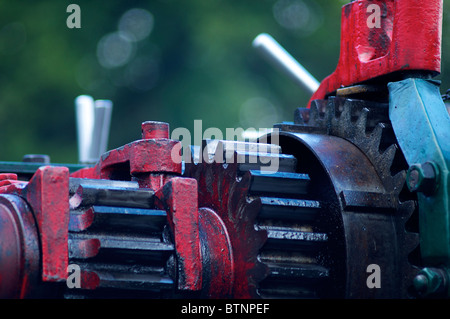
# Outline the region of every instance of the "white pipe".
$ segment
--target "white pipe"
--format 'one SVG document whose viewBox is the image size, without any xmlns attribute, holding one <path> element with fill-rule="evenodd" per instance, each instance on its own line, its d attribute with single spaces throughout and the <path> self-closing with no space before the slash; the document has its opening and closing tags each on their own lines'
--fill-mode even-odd
<svg viewBox="0 0 450 319">
<path fill-rule="evenodd" d="M 262 33 L 255 38 L 252 46 L 262 53 L 264 57 L 284 72 L 298 84 L 312 94 L 318 89 L 320 83 L 297 61 L 274 39 L 269 34 Z"/>
<path fill-rule="evenodd" d="M 96 113 L 100 114 L 101 118 L 96 122 L 100 127 L 99 129 L 100 133 L 98 147 L 93 151 L 96 151 L 96 156 L 97 160 L 101 155 L 107 151 L 109 134 L 113 104 L 111 100 L 96 100 L 95 103 Z"/>
<path fill-rule="evenodd" d="M 92 145 L 92 139 L 94 127 L 95 114 L 94 105 L 94 101 L 92 97 L 87 95 L 79 95 L 75 100 L 75 108 L 77 125 L 78 147 L 79 163 L 90 163 L 90 152 Z"/>
</svg>

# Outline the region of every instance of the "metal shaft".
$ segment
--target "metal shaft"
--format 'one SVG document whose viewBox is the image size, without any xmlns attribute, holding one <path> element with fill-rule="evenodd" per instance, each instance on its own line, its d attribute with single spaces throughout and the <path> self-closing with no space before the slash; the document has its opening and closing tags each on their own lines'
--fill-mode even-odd
<svg viewBox="0 0 450 319">
<path fill-rule="evenodd" d="M 75 100 L 76 117 L 77 123 L 78 145 L 79 163 L 90 163 L 90 152 L 92 145 L 92 139 L 94 128 L 95 114 L 95 110 L 94 101 L 92 97 L 87 95 L 79 95 Z"/>
<path fill-rule="evenodd" d="M 77 122 L 78 140 L 79 162 L 85 164 L 97 162 L 100 156 L 107 150 L 107 146 L 109 134 L 112 109 L 112 102 L 109 100 L 94 100 L 91 96 L 85 95 L 79 95 L 75 101 Z"/>
<path fill-rule="evenodd" d="M 263 33 L 256 37 L 253 42 L 253 47 L 257 49 L 262 55 L 277 67 L 287 74 L 288 76 L 305 89 L 312 94 L 317 90 L 320 84 L 301 64 L 297 61 L 274 39 L 270 35 Z"/>
<path fill-rule="evenodd" d="M 112 111 L 112 101 L 108 100 L 95 100 L 95 119 L 94 134 L 93 138 L 94 142 L 92 146 L 91 153 L 91 158 L 97 161 L 100 156 L 107 151 L 108 141 L 110 126 Z"/>
</svg>

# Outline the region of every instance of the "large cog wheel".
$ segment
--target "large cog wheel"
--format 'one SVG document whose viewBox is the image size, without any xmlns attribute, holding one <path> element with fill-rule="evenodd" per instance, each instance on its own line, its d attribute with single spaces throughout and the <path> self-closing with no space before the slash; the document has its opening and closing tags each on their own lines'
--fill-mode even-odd
<svg viewBox="0 0 450 319">
<path fill-rule="evenodd" d="M 199 207 L 206 207 L 214 210 L 223 221 L 227 229 L 233 249 L 234 273 L 233 298 L 285 297 L 318 297 L 325 284 L 329 281 L 330 273 L 324 258 L 328 237 L 316 224 L 315 219 L 323 209 L 322 203 L 307 197 L 310 180 L 307 174 L 295 173 L 297 162 L 293 155 L 279 154 L 268 154 L 264 152 L 235 152 L 232 159 L 228 158 L 227 162 L 208 161 L 201 163 L 193 163 L 186 166 L 185 175 L 194 178 L 198 181 L 199 197 Z M 263 159 L 268 156 L 277 157 L 280 171 L 276 173 L 261 170 Z M 230 144 L 226 141 L 221 141 L 211 152 L 213 159 L 222 154 L 223 147 L 219 144 Z M 246 143 L 249 149 L 253 147 L 254 143 Z"/>
<path fill-rule="evenodd" d="M 401 277 L 401 297 L 415 297 L 415 293 L 410 289 L 414 277 L 418 271 L 420 263 L 417 202 L 414 194 L 408 192 L 405 185 L 406 173 L 408 166 L 398 145 L 389 120 L 388 110 L 389 105 L 382 101 L 371 101 L 332 96 L 325 100 L 316 100 L 312 102 L 310 109 L 302 108 L 297 109 L 295 113 L 295 124 L 296 130 L 318 131 L 322 134 L 343 138 L 359 148 L 371 162 L 383 184 L 385 191 L 394 201 L 394 213 L 393 218 L 398 235 L 394 238 L 398 256 L 397 261 Z"/>
<path fill-rule="evenodd" d="M 333 97 L 326 100 L 313 101 L 310 109 L 296 110 L 295 123 L 275 125 L 280 129 L 279 144 L 284 152 L 279 154 L 280 170 L 275 174 L 263 174 L 259 160 L 249 160 L 268 156 L 263 152 L 235 152 L 232 161 L 221 163 L 214 160 L 188 164 L 184 175 L 197 179 L 199 191 L 199 206 L 213 209 L 223 221 L 229 234 L 233 250 L 234 270 L 235 275 L 232 296 L 236 298 L 273 297 L 302 298 L 408 298 L 410 285 L 418 270 L 416 266 L 419 241 L 416 216 L 416 204 L 412 195 L 404 191 L 405 173 L 405 162 L 398 147 L 387 116 L 387 104 Z M 380 264 L 383 275 L 383 289 L 369 289 L 366 285 L 367 274 L 366 267 L 374 263 Z M 222 154 L 224 147 L 218 147 L 216 142 L 209 152 L 212 158 Z"/>
</svg>

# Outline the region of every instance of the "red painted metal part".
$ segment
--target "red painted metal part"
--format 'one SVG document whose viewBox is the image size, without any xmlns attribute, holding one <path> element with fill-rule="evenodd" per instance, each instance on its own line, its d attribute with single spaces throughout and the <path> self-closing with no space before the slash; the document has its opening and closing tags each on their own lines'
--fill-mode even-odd
<svg viewBox="0 0 450 319">
<path fill-rule="evenodd" d="M 37 221 L 40 237 L 42 256 L 42 277 L 43 281 L 65 281 L 67 277 L 68 255 L 68 235 L 69 213 L 69 170 L 65 167 L 54 167 L 46 166 L 38 169 L 21 195 L 25 198 L 32 208 Z"/>
<path fill-rule="evenodd" d="M 160 122 L 148 121 L 141 124 L 142 134 L 142 139 L 135 141 L 124 146 L 105 153 L 94 167 L 81 170 L 72 174 L 73 177 L 104 179 L 120 179 L 137 181 L 140 188 L 152 188 L 155 192 L 157 208 L 165 209 L 168 213 L 168 222 L 173 233 L 178 259 L 178 266 L 179 274 L 178 289 L 183 290 L 198 291 L 202 290 L 202 275 L 203 271 L 199 232 L 199 220 L 197 184 L 195 180 L 178 177 L 182 171 L 181 149 L 179 141 L 169 140 L 169 124 Z M 89 218 L 80 220 L 71 219 L 71 227 L 87 227 L 86 220 L 89 224 Z M 85 247 L 80 247 L 79 252 L 86 252 Z"/>
<path fill-rule="evenodd" d="M 17 174 L 7 173 L 3 173 L 1 174 L 0 175 L 0 194 L 11 194 L 15 193 L 17 194 L 21 193 L 22 189 L 27 185 L 27 182 L 17 180 Z"/>
<path fill-rule="evenodd" d="M 242 177 L 238 176 L 238 161 L 229 164 L 225 170 L 222 163 L 215 163 L 199 165 L 192 164 L 186 165 L 187 175 L 198 180 L 198 198 L 200 207 L 207 207 L 213 210 L 223 223 L 227 233 L 232 251 L 232 261 L 233 277 L 231 290 L 233 298 L 242 299 L 257 298 L 256 289 L 257 285 L 267 274 L 268 268 L 257 260 L 257 255 L 267 239 L 267 233 L 263 231 L 257 231 L 254 226 L 256 218 L 260 210 L 260 201 L 247 202 L 251 178 L 250 174 L 244 174 Z"/>
<path fill-rule="evenodd" d="M 142 139 L 133 142 L 126 145 L 103 154 L 98 163 L 93 167 L 80 170 L 71 174 L 71 177 L 101 179 L 131 179 L 137 181 L 142 188 L 151 188 L 156 190 L 163 186 L 171 177 L 181 174 L 182 169 L 181 150 L 181 142 L 169 139 L 169 127 L 167 123 L 148 121 L 142 123 L 141 127 L 142 131 Z"/>
<path fill-rule="evenodd" d="M 319 89 L 315 92 L 310 101 L 323 98 L 340 88 L 399 71 L 415 70 L 431 72 L 435 75 L 440 72 L 443 5 L 443 0 L 358 0 L 343 6 L 341 21 L 341 36 L 340 57 L 336 70 L 321 82 Z M 381 10 L 381 28 L 369 27 L 368 21 L 371 22 L 373 11 L 368 10 L 368 5 L 378 5 Z"/>
<path fill-rule="evenodd" d="M 179 274 L 178 289 L 184 290 L 199 291 L 202 287 L 202 257 L 200 244 L 199 229 L 198 193 L 196 180 L 187 178 L 177 177 L 173 178 L 155 193 L 157 199 L 155 202 L 157 206 L 167 211 L 169 223 L 173 233 L 178 261 Z"/>
<path fill-rule="evenodd" d="M 142 138 L 145 139 L 158 139 L 156 138 L 168 139 L 169 137 L 169 124 L 164 122 L 148 121 L 144 122 L 143 122 L 141 126 L 142 130 Z"/>
<path fill-rule="evenodd" d="M 148 139 L 146 140 L 139 140 L 131 143 L 119 148 L 106 153 L 102 157 L 98 168 L 100 178 L 105 178 L 107 179 L 113 175 L 117 164 L 129 163 L 130 167 L 130 172 L 132 175 L 137 174 L 155 172 L 176 173 L 181 174 L 181 162 L 175 163 L 172 159 L 172 150 L 175 145 L 179 143 L 178 141 L 163 139 Z"/>
<path fill-rule="evenodd" d="M 37 229 L 32 213 L 25 201 L 17 195 L 0 195 L 0 225 L 2 240 L 0 247 L 0 298 L 23 298 L 28 297 L 38 284 L 40 276 L 40 254 L 39 241 Z"/>
<path fill-rule="evenodd" d="M 226 225 L 213 209 L 198 207 L 198 188 L 196 179 L 181 177 L 181 142 L 168 139 L 168 124 L 157 122 L 143 122 L 142 127 L 142 139 L 105 153 L 95 167 L 83 169 L 70 175 L 74 177 L 102 179 L 136 180 L 141 188 L 152 188 L 155 192 L 155 204 L 157 208 L 166 210 L 175 245 L 177 257 L 177 288 L 184 291 L 196 291 L 209 298 L 233 297 L 235 278 L 235 259 L 233 255 L 231 240 Z M 25 204 L 14 210 L 4 208 L 0 197 L 0 222 L 9 222 L 9 237 L 16 239 L 11 241 L 15 255 L 4 251 L 8 246 L 1 247 L 0 254 L 7 254 L 11 256 L 9 264 L 1 265 L 1 274 L 8 273 L 4 268 L 22 269 L 29 260 L 20 260 L 22 250 L 30 251 L 31 247 L 38 246 L 33 252 L 41 252 L 32 258 L 38 262 L 38 277 L 43 281 L 65 281 L 67 277 L 68 255 L 68 229 L 79 231 L 88 228 L 93 220 L 93 211 L 87 210 L 81 215 L 70 215 L 69 205 L 69 170 L 64 167 L 45 166 L 38 169 L 29 182 L 18 181 L 16 174 L 0 174 L 0 194 L 10 194 L 1 196 L 14 196 Z M 23 241 L 27 238 L 20 229 L 10 222 L 11 210 L 18 215 L 30 216 L 36 220 L 36 239 L 30 244 L 24 245 Z M 71 246 L 71 256 L 75 258 L 87 258 L 97 256 L 101 243 L 96 239 L 88 239 Z M 100 282 L 98 275 L 93 272 L 83 271 L 81 275 L 81 286 L 86 289 L 96 289 Z M 21 278 L 18 272 L 5 287 L 14 286 L 19 287 L 27 278 Z M 16 292 L 21 296 L 25 294 L 26 289 Z M 27 214 L 25 200 L 31 208 Z"/>
<path fill-rule="evenodd" d="M 234 281 L 234 266 L 232 248 L 229 234 L 223 221 L 211 208 L 199 208 L 199 225 L 202 247 L 202 253 L 204 269 L 203 268 L 204 283 L 203 288 L 206 292 L 207 298 L 223 298 L 232 297 Z"/>
<path fill-rule="evenodd" d="M 59 167 L 45 166 L 39 168 L 35 173 L 29 182 L 17 181 L 15 174 L 3 174 L 0 177 L 3 186 L 0 187 L 0 194 L 7 194 L 18 195 L 25 199 L 30 206 L 37 222 L 40 240 L 42 275 L 42 281 L 57 282 L 65 281 L 67 277 L 68 255 L 69 195 L 69 170 L 65 167 Z"/>
</svg>

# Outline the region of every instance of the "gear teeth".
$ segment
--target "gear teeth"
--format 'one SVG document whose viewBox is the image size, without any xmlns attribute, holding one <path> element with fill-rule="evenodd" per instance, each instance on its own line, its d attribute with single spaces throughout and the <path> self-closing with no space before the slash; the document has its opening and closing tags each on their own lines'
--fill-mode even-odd
<svg viewBox="0 0 450 319">
<path fill-rule="evenodd" d="M 392 179 L 392 183 L 393 187 L 392 191 L 397 194 L 399 194 L 401 191 L 405 183 L 406 177 L 406 171 L 400 171 L 400 172 L 393 176 Z"/>
<path fill-rule="evenodd" d="M 311 103 L 311 105 L 309 111 L 309 118 L 308 123 L 307 121 L 308 126 L 323 127 L 325 127 L 327 123 L 326 120 L 327 120 L 325 116 L 323 115 L 326 115 L 326 110 L 328 102 L 329 101 L 323 100 L 316 100 Z"/>
<path fill-rule="evenodd" d="M 309 118 L 309 109 L 305 108 L 297 108 L 294 113 L 294 123 L 299 125 L 306 126 L 308 122 Z"/>
<path fill-rule="evenodd" d="M 404 249 L 407 253 L 407 255 L 411 254 L 414 250 L 418 248 L 419 236 L 419 234 L 417 233 L 409 232 L 405 232 L 404 237 L 404 246 L 403 244 Z"/>
<path fill-rule="evenodd" d="M 414 213 L 416 206 L 414 200 L 406 200 L 408 201 L 401 202 L 399 206 L 399 209 L 402 213 L 402 217 L 405 221 L 405 222 L 411 218 L 413 213 Z"/>
<path fill-rule="evenodd" d="M 388 178 L 392 176 L 391 173 L 390 169 L 392 166 L 397 150 L 397 146 L 395 144 L 391 144 L 383 153 L 381 153 L 376 157 L 377 163 L 375 163 L 375 167 L 379 167 L 379 173 L 382 180 L 386 180 Z M 396 186 L 395 184 L 394 187 Z"/>
<path fill-rule="evenodd" d="M 370 136 L 369 140 L 371 141 L 373 146 L 372 149 L 380 150 L 379 149 L 379 148 L 381 141 L 383 133 L 383 132 L 386 127 L 384 123 L 378 123 L 375 127 L 370 135 Z"/>
<path fill-rule="evenodd" d="M 241 163 L 234 158 L 227 158 L 231 161 L 221 164 L 213 161 L 205 162 L 200 165 L 191 164 L 187 165 L 185 174 L 198 180 L 200 205 L 213 209 L 223 221 L 227 228 L 233 250 L 235 273 L 234 298 L 260 297 L 264 298 L 317 297 L 328 287 L 331 276 L 328 261 L 323 259 L 327 254 L 329 242 L 328 234 L 319 227 L 318 220 L 323 212 L 323 203 L 312 199 L 309 191 L 310 179 L 308 175 L 295 172 L 296 165 L 289 165 L 289 170 L 267 173 L 254 166 L 242 172 L 242 165 L 248 167 L 249 156 Z M 325 121 L 319 114 L 319 109 L 316 104 L 311 110 L 309 122 Z M 218 141 L 217 147 L 211 149 L 211 155 L 222 153 L 223 149 Z M 285 161 L 295 157 L 282 153 L 277 155 L 280 161 Z M 259 150 L 253 154 L 261 160 L 267 155 Z M 304 110 L 299 109 L 297 120 L 306 118 Z M 247 142 L 248 147 L 253 145 Z"/>
<path fill-rule="evenodd" d="M 337 107 L 334 100 L 331 100 L 327 107 L 328 117 L 329 115 L 328 124 L 329 122 L 328 128 L 328 134 L 333 135 L 340 136 L 339 128 L 340 120 L 336 115 L 336 109 Z"/>
<path fill-rule="evenodd" d="M 351 108 L 345 104 L 343 110 L 340 115 L 339 120 L 340 118 L 340 126 L 344 128 L 352 127 L 351 126 Z"/>
<path fill-rule="evenodd" d="M 261 203 L 260 199 L 248 196 L 250 181 L 250 173 L 240 174 L 239 164 L 235 161 L 228 163 L 205 162 L 197 164 L 188 163 L 186 168 L 185 175 L 197 179 L 199 190 L 199 207 L 206 207 L 214 210 L 224 223 L 230 237 L 230 241 L 233 248 L 234 272 L 233 297 L 240 299 L 245 298 L 258 298 L 257 287 L 258 283 L 266 277 L 268 272 L 267 266 L 257 260 L 257 254 L 267 240 L 267 231 L 255 229 L 254 222 L 261 208 Z"/>
<path fill-rule="evenodd" d="M 390 188 L 394 190 L 398 193 L 404 181 L 401 176 L 397 177 L 398 180 L 393 182 L 394 177 L 392 177 L 391 170 L 398 148 L 396 144 L 391 144 L 385 151 L 380 152 L 381 145 L 388 125 L 381 122 L 371 127 L 371 131 L 369 131 L 369 118 L 379 116 L 380 110 L 371 111 L 368 107 L 363 107 L 359 108 L 353 103 L 358 103 L 357 101 L 333 97 L 331 97 L 327 100 L 319 100 L 313 101 L 311 109 L 311 118 L 307 125 L 316 125 L 326 129 L 327 134 L 343 138 L 354 144 L 364 152 L 375 167 L 386 188 Z M 322 119 L 318 120 L 317 113 L 319 109 L 323 111 Z"/>
<path fill-rule="evenodd" d="M 361 113 L 357 120 L 355 124 L 356 129 L 357 127 L 358 138 L 365 138 L 366 136 L 367 118 L 368 120 L 369 109 L 367 108 L 363 108 L 361 111 Z"/>
<path fill-rule="evenodd" d="M 69 255 L 69 262 L 80 265 L 82 289 L 64 290 L 64 298 L 98 298 L 106 295 L 115 298 L 123 296 L 127 298 L 140 296 L 144 293 L 148 296 L 160 298 L 170 294 L 176 284 L 174 280 L 173 271 L 176 266 L 175 255 L 175 248 L 168 233 L 167 224 L 167 212 L 157 209 L 154 205 L 153 197 L 154 193 L 148 189 L 140 189 L 137 183 L 131 182 L 88 179 L 70 179 L 69 195 L 71 206 L 69 220 L 69 237 L 68 241 Z"/>
<path fill-rule="evenodd" d="M 308 124 L 316 126 L 319 124 L 319 112 L 317 103 L 312 103 L 310 108 L 309 115 L 309 119 Z"/>
<path fill-rule="evenodd" d="M 395 201 L 395 215 L 399 256 L 399 276 L 402 276 L 402 296 L 407 296 L 408 289 L 417 271 L 419 245 L 418 227 L 415 214 L 416 203 L 411 196 L 403 193 L 406 179 L 405 163 L 401 162 L 402 153 L 397 144 L 394 133 L 390 126 L 387 103 L 378 103 L 367 101 L 362 101 L 336 97 L 328 97 L 323 117 L 325 121 L 316 123 L 309 122 L 306 126 L 319 125 L 321 129 L 325 129 L 324 134 L 343 138 L 357 146 L 367 157 L 375 168 L 378 175 L 384 187 L 384 192 Z M 407 199 L 404 197 L 408 195 L 408 200 L 401 202 L 401 198 Z"/>
<path fill-rule="evenodd" d="M 417 251 L 419 251 L 419 246 L 420 238 L 419 233 L 412 231 L 408 231 L 406 226 L 410 221 L 412 217 L 415 212 L 416 205 L 413 199 L 400 203 L 399 208 L 399 214 L 397 217 L 397 222 L 403 231 L 400 235 L 401 244 L 403 248 L 400 252 L 403 252 L 402 264 L 400 266 L 403 271 L 407 276 L 403 282 L 403 290 L 408 292 L 414 278 L 421 269 L 415 264 L 418 262 L 414 256 Z M 408 297 L 414 297 L 409 295 Z"/>
<path fill-rule="evenodd" d="M 391 166 L 392 166 L 398 148 L 396 144 L 392 144 L 382 153 L 383 161 L 384 164 L 390 167 Z"/>
</svg>

